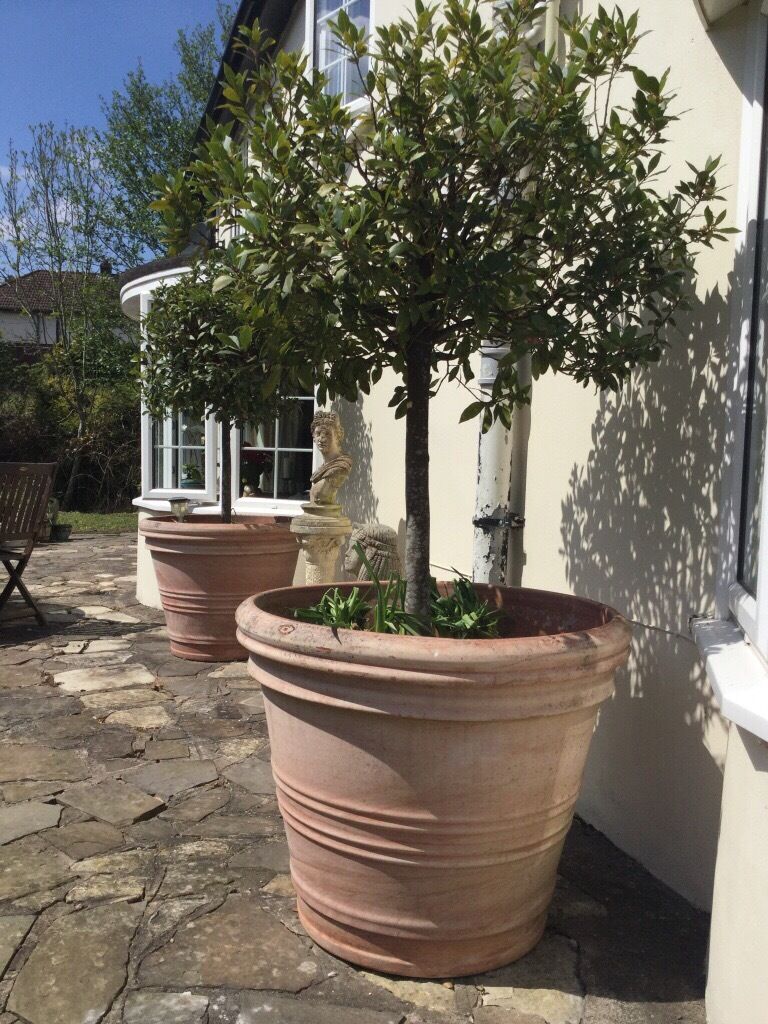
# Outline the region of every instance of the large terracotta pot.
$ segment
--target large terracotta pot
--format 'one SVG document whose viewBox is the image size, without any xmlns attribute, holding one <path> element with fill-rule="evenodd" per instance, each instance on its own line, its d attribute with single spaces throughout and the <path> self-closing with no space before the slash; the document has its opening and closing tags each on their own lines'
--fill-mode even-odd
<svg viewBox="0 0 768 1024">
<path fill-rule="evenodd" d="M 236 639 L 235 611 L 244 598 L 256 589 L 289 586 L 293 580 L 298 554 L 297 539 L 290 533 L 288 519 L 283 524 L 269 517 L 240 517 L 231 524 L 223 524 L 219 516 L 195 515 L 181 523 L 170 517 L 149 517 L 140 522 L 139 529 L 151 553 L 173 654 L 184 659 L 203 661 L 230 661 L 244 658 L 245 654 Z"/>
<path fill-rule="evenodd" d="M 542 933 L 599 706 L 612 693 L 614 672 L 627 661 L 631 631 L 626 621 L 606 605 L 542 591 L 479 587 L 481 594 L 503 610 L 505 639 L 465 640 L 402 637 L 328 628 L 294 621 L 291 609 L 317 602 L 325 587 L 304 587 L 263 593 L 243 603 L 237 611 L 238 637 L 250 654 L 250 672 L 263 688 L 279 804 L 286 826 L 299 912 L 306 930 L 319 944 L 342 958 L 385 972 L 420 977 L 452 977 L 480 972 L 519 958 L 535 945 Z"/>
</svg>

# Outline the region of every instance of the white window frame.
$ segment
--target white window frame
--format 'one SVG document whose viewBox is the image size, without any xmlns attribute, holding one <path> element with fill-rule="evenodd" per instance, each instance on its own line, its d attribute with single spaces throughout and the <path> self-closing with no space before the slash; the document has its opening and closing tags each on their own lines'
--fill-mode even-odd
<svg viewBox="0 0 768 1024">
<path fill-rule="evenodd" d="M 763 468 L 764 482 L 760 520 L 761 548 L 758 555 L 758 574 L 755 595 L 749 593 L 738 579 L 746 455 L 746 431 L 748 412 L 748 372 L 752 341 L 754 289 L 759 286 L 755 273 L 757 250 L 756 225 L 765 213 L 759 209 L 761 194 L 761 175 L 768 175 L 768 162 L 762 159 L 765 113 L 764 106 L 768 72 L 768 19 L 761 15 L 758 30 L 752 43 L 751 68 L 744 94 L 742 122 L 742 144 L 738 207 L 740 235 L 735 237 L 741 265 L 737 272 L 744 283 L 740 291 L 735 293 L 731 315 L 731 337 L 735 340 L 736 358 L 732 373 L 731 393 L 734 404 L 729 416 L 729 428 L 733 433 L 731 491 L 726 496 L 723 527 L 723 554 L 720 576 L 727 593 L 718 594 L 721 615 L 731 614 L 748 640 L 764 658 L 768 659 L 768 445 Z M 768 246 L 768 238 L 765 234 L 761 243 Z"/>
<path fill-rule="evenodd" d="M 317 68 L 317 55 L 315 51 L 316 25 L 316 0 L 306 0 L 305 33 L 305 51 L 308 56 L 312 68 Z M 373 36 L 375 26 L 376 6 L 376 0 L 369 0 L 369 37 Z M 347 104 L 347 108 L 354 113 L 364 110 L 367 104 L 367 98 L 363 96 Z"/>
<path fill-rule="evenodd" d="M 765 212 L 759 209 L 761 173 L 765 170 L 762 159 L 764 121 L 768 114 L 764 107 L 768 81 L 768 9 L 762 4 L 755 33 L 749 33 L 743 88 L 741 146 L 737 214 L 738 235 L 733 236 L 737 257 L 734 276 L 744 284 L 732 293 L 730 333 L 733 345 L 733 359 L 727 384 L 731 407 L 726 414 L 725 435 L 734 437 L 728 453 L 732 473 L 724 481 L 720 529 L 719 561 L 715 599 L 716 617 L 693 619 L 692 631 L 705 663 L 707 675 L 723 714 L 732 722 L 768 742 L 768 446 L 766 452 L 760 523 L 762 541 L 758 556 L 758 576 L 755 596 L 749 593 L 738 580 L 742 512 L 748 394 L 747 375 L 750 354 L 757 245 L 755 225 Z"/>
<path fill-rule="evenodd" d="M 217 424 L 210 415 L 205 420 L 204 447 L 205 464 L 204 487 L 199 489 L 172 487 L 153 487 L 153 465 L 154 455 L 152 431 L 153 419 L 142 399 L 141 408 L 141 497 L 134 503 L 140 506 L 144 502 L 168 502 L 173 498 L 184 497 L 194 501 L 217 502 L 217 459 L 218 447 Z M 171 274 L 154 282 L 151 288 L 142 291 L 139 297 L 142 338 L 142 346 L 144 332 L 143 323 L 150 310 L 152 301 L 152 292 L 162 283 L 173 283 L 185 272 L 176 270 Z M 164 420 L 166 436 L 171 437 L 172 416 Z"/>
<path fill-rule="evenodd" d="M 238 514 L 292 516 L 302 513 L 302 501 L 295 499 L 285 499 L 270 497 L 244 497 L 240 495 L 240 457 L 242 445 L 242 435 L 240 429 L 232 428 L 230 435 L 230 440 L 232 457 L 231 496 L 233 510 Z M 312 471 L 318 468 L 319 462 L 318 450 L 312 444 Z M 275 450 L 279 452 L 279 433 L 276 428 L 276 445 Z M 317 413 L 318 405 L 315 397 L 312 410 Z"/>
</svg>

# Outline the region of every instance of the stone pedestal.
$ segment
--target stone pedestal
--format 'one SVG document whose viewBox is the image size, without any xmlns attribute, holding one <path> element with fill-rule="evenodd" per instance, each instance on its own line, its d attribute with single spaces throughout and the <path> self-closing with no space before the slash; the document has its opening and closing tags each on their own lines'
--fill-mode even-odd
<svg viewBox="0 0 768 1024">
<path fill-rule="evenodd" d="M 316 505 L 310 502 L 302 506 L 305 513 L 292 519 L 290 530 L 297 536 L 305 558 L 306 572 L 306 585 L 327 584 L 339 579 L 335 569 L 341 547 L 352 532 L 352 522 L 342 514 L 340 505 Z"/>
</svg>

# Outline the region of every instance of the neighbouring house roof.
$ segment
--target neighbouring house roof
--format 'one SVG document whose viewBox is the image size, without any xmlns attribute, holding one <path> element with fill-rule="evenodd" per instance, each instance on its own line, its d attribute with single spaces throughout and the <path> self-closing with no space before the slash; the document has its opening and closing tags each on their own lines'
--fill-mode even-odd
<svg viewBox="0 0 768 1024">
<path fill-rule="evenodd" d="M 8 278 L 0 284 L 0 311 L 34 314 L 52 314 L 57 308 L 56 289 L 52 273 L 45 270 L 36 270 L 12 279 Z M 81 285 L 84 277 L 84 273 L 72 271 L 61 274 L 62 283 L 66 287 L 71 287 L 73 292 Z M 96 273 L 87 276 L 98 278 Z"/>
<path fill-rule="evenodd" d="M 224 80 L 224 66 L 228 65 L 237 72 L 244 70 L 246 66 L 246 55 L 233 47 L 237 28 L 242 25 L 252 26 L 258 17 L 264 31 L 274 40 L 279 41 L 287 26 L 294 9 L 300 0 L 241 0 L 233 20 L 216 79 L 195 137 L 195 146 L 206 136 L 206 122 L 209 117 L 218 123 L 226 118 L 226 112 L 220 110 Z"/>
</svg>

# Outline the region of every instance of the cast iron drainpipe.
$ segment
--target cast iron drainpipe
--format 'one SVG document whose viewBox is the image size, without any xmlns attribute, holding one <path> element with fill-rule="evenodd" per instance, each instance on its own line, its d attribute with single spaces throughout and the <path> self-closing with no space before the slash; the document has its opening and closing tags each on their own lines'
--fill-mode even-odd
<svg viewBox="0 0 768 1024">
<path fill-rule="evenodd" d="M 473 553 L 473 581 L 504 585 L 521 586 L 525 561 L 524 537 L 528 447 L 531 424 L 531 406 L 527 405 L 514 409 L 511 430 L 507 431 L 497 421 L 486 434 L 479 433 L 476 499 L 475 503 Z M 479 383 L 483 392 L 490 392 L 498 372 L 498 360 L 509 350 L 488 344 L 481 349 L 481 369 Z M 560 0 L 549 0 L 546 10 L 544 42 L 546 52 L 558 44 L 558 20 L 560 12 Z M 531 386 L 531 356 L 525 356 L 516 364 L 521 386 Z"/>
</svg>

